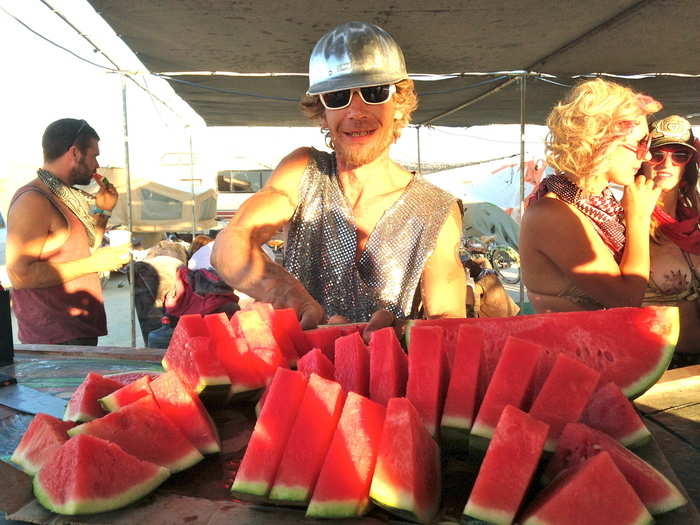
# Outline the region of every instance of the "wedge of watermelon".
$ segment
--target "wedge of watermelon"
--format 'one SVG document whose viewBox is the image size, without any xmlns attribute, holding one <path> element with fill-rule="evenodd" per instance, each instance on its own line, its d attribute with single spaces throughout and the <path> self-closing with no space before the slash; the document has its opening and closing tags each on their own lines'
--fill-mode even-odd
<svg viewBox="0 0 700 525">
<path fill-rule="evenodd" d="M 149 395 L 143 398 L 99 419 L 73 427 L 68 432 L 70 436 L 86 434 L 110 441 L 118 445 L 126 452 L 139 458 L 165 467 L 172 472 L 184 470 L 201 461 L 203 457 L 174 424 L 160 410 L 153 397 Z"/>
<path fill-rule="evenodd" d="M 597 390 L 592 396 L 581 417 L 580 422 L 605 433 L 621 442 L 625 447 L 632 448 L 642 446 L 651 439 L 651 434 L 645 425 L 632 404 L 624 395 L 618 386 L 612 381 Z"/>
<path fill-rule="evenodd" d="M 107 412 L 113 412 L 141 398 L 152 394 L 150 383 L 150 377 L 146 375 L 124 386 L 108 395 L 98 400 L 103 409 Z"/>
<path fill-rule="evenodd" d="M 370 398 L 375 401 L 386 406 L 391 397 L 401 397 L 405 395 L 406 384 L 408 376 L 408 361 L 392 327 L 386 327 L 372 333 L 370 344 Z"/>
<path fill-rule="evenodd" d="M 106 378 L 119 382 L 124 386 L 125 386 L 145 376 L 147 376 L 152 380 L 156 379 L 160 374 L 160 371 L 143 370 L 137 370 L 133 371 L 120 373 L 110 374 L 105 375 Z"/>
<path fill-rule="evenodd" d="M 275 310 L 274 321 L 275 325 L 279 326 L 278 330 L 285 332 L 293 342 L 295 347 L 297 358 L 302 356 L 307 352 L 311 350 L 311 346 L 304 333 L 300 325 L 295 311 L 290 308 L 285 309 L 279 309 Z"/>
<path fill-rule="evenodd" d="M 449 368 L 446 356 L 442 348 L 443 330 L 439 327 L 431 327 L 427 326 L 414 329 L 408 353 L 408 377 L 406 389 L 406 395 L 418 412 L 431 435 L 436 437 L 442 416 L 442 411 L 449 379 Z"/>
<path fill-rule="evenodd" d="M 600 379 L 600 374 L 579 361 L 564 354 L 558 354 L 552 368 L 540 391 L 537 395 L 529 412 L 534 417 L 549 425 L 549 434 L 544 448 L 549 452 L 553 452 L 560 434 L 566 424 L 578 420 L 586 406 Z"/>
<path fill-rule="evenodd" d="M 235 313 L 231 320 L 231 324 L 236 335 L 244 338 L 250 351 L 260 359 L 260 367 L 259 372 L 267 384 L 272 378 L 278 366 L 288 366 L 270 328 L 256 310 L 240 310 Z"/>
<path fill-rule="evenodd" d="M 469 433 L 477 410 L 477 399 L 479 372 L 483 343 L 483 332 L 477 326 L 467 325 L 461 325 L 459 329 L 453 364 L 441 422 L 441 442 L 449 448 L 460 449 L 467 449 Z"/>
<path fill-rule="evenodd" d="M 353 392 L 349 392 L 344 405 L 339 422 L 316 484 L 306 513 L 307 517 L 328 518 L 345 518 L 361 516 L 366 512 L 369 506 L 369 490 L 375 466 L 385 415 L 385 407 Z"/>
<path fill-rule="evenodd" d="M 323 378 L 313 373 L 309 379 L 295 422 L 289 436 L 269 497 L 272 502 L 302 505 L 306 506 L 311 496 L 339 419 L 346 395 L 338 383 Z M 268 406 L 266 401 L 263 411 Z"/>
<path fill-rule="evenodd" d="M 483 384 L 487 385 L 494 371 L 507 336 L 513 335 L 541 345 L 546 349 L 533 386 L 538 391 L 545 379 L 558 353 L 565 353 L 580 360 L 601 374 L 601 383 L 615 382 L 630 399 L 638 396 L 655 383 L 668 366 L 680 332 L 677 307 L 655 306 L 643 308 L 616 308 L 603 310 L 553 313 L 497 318 L 420 320 L 410 322 L 406 332 L 409 339 L 412 326 L 425 325 L 442 326 L 445 330 L 445 348 L 454 354 L 458 327 L 463 324 L 478 325 L 484 332 L 484 358 L 482 373 Z"/>
<path fill-rule="evenodd" d="M 139 459 L 125 452 L 117 445 L 102 439 L 86 435 L 78 435 L 67 441 L 44 466 L 34 479 L 34 493 L 38 501 L 50 511 L 66 515 L 89 514 L 118 509 L 138 500 L 152 491 L 170 476 L 168 469 Z"/>
<path fill-rule="evenodd" d="M 334 353 L 335 351 L 335 341 L 339 338 L 356 332 L 361 334 L 366 326 L 366 323 L 350 323 L 346 324 L 331 324 L 319 326 L 318 328 L 304 331 L 304 335 L 310 348 L 318 348 L 322 350 L 331 361 L 335 361 Z"/>
<path fill-rule="evenodd" d="M 41 468 L 69 438 L 67 431 L 76 424 L 71 421 L 62 421 L 50 415 L 39 413 L 33 419 L 13 453 L 10 460 L 19 466 L 30 475 L 35 475 Z"/>
<path fill-rule="evenodd" d="M 173 371 L 164 373 L 149 384 L 154 398 L 158 406 L 165 415 L 202 454 L 211 454 L 220 452 L 221 446 L 219 435 L 214 422 L 201 401 L 179 378 Z"/>
<path fill-rule="evenodd" d="M 533 379 L 538 362 L 543 351 L 541 346 L 509 335 L 497 366 L 480 407 L 470 434 L 470 448 L 474 449 L 477 453 L 486 449 L 503 410 L 506 405 L 512 405 L 517 408 L 523 408 L 528 388 Z"/>
<path fill-rule="evenodd" d="M 409 400 L 405 398 L 393 398 L 388 401 L 385 419 L 375 470 L 370 489 L 370 498 L 376 504 L 399 517 L 422 523 L 430 523 L 437 513 L 440 505 L 441 485 L 440 450 L 437 444 L 425 427 L 420 416 Z"/>
<path fill-rule="evenodd" d="M 288 366 L 295 366 L 298 358 L 296 347 L 288 326 L 285 323 L 289 318 L 278 316 L 276 311 L 270 303 L 254 301 L 248 305 L 247 309 L 255 310 L 269 327 L 277 343 Z"/>
<path fill-rule="evenodd" d="M 537 467 L 548 433 L 548 425 L 508 404 L 503 411 L 464 510 L 462 514 L 490 523 L 502 525 L 510 525 L 513 521 Z"/>
<path fill-rule="evenodd" d="M 308 378 L 314 373 L 328 380 L 334 380 L 335 372 L 335 367 L 332 361 L 318 348 L 315 348 L 300 358 L 297 363 L 297 369 L 301 372 Z"/>
<path fill-rule="evenodd" d="M 610 436 L 579 423 L 571 423 L 566 426 L 560 438 L 556 451 L 543 474 L 543 480 L 546 482 L 555 478 L 564 470 L 584 462 L 592 457 L 605 452 L 609 455 L 651 514 L 659 514 L 678 508 L 686 503 L 686 499 L 674 485 L 662 474 Z"/>
<path fill-rule="evenodd" d="M 653 519 L 633 489 L 620 472 L 607 452 L 602 452 L 574 468 L 570 469 L 557 479 L 539 495 L 526 511 L 520 521 L 524 525 L 556 524 L 561 525 L 578 525 L 585 523 L 600 525 L 645 525 L 653 523 Z"/>
<path fill-rule="evenodd" d="M 122 383 L 104 377 L 94 372 L 89 372 L 85 379 L 74 392 L 67 405 L 63 419 L 67 421 L 83 422 L 88 421 L 102 417 L 106 413 L 103 409 L 98 400 L 122 387 Z"/>
<path fill-rule="evenodd" d="M 369 373 L 370 365 L 369 352 L 359 332 L 356 332 L 339 338 L 335 341 L 335 378 L 341 385 L 346 392 L 354 392 L 363 396 L 369 396 Z"/>
</svg>

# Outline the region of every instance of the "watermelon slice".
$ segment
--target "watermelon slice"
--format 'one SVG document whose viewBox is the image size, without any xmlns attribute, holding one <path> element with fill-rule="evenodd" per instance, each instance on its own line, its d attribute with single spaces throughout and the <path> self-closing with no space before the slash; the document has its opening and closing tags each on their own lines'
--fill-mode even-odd
<svg viewBox="0 0 700 525">
<path fill-rule="evenodd" d="M 67 421 L 84 422 L 99 418 L 105 415 L 105 412 L 97 400 L 117 390 L 122 387 L 122 383 L 104 377 L 94 372 L 89 372 L 85 379 L 74 392 L 67 405 L 63 419 Z"/>
<path fill-rule="evenodd" d="M 339 419 L 345 398 L 345 394 L 338 383 L 323 378 L 313 373 L 309 379 L 295 422 L 289 436 L 269 497 L 272 502 L 306 505 L 311 496 Z M 268 406 L 266 401 L 263 411 Z"/>
<path fill-rule="evenodd" d="M 207 404 L 214 406 L 221 406 L 228 400 L 231 384 L 228 374 L 216 355 L 215 342 L 210 338 L 207 326 L 201 315 L 197 314 L 187 314 L 180 317 L 162 361 L 163 367 L 167 370 L 174 370 L 185 384 L 197 394 Z"/>
<path fill-rule="evenodd" d="M 184 470 L 201 461 L 203 457 L 181 432 L 163 413 L 158 407 L 153 397 L 149 395 L 143 398 L 99 419 L 73 427 L 68 431 L 69 435 L 87 434 L 107 440 L 118 445 L 126 452 L 139 458 L 165 467 L 172 472 Z"/>
<path fill-rule="evenodd" d="M 440 450 L 430 434 L 425 427 L 420 416 L 409 400 L 405 398 L 392 398 L 388 403 L 377 460 L 370 490 L 370 497 L 373 502 L 397 516 L 422 523 L 430 523 L 437 513 L 440 505 L 441 485 Z"/>
<path fill-rule="evenodd" d="M 579 361 L 564 354 L 558 354 L 553 366 L 542 388 L 535 399 L 529 412 L 534 417 L 549 425 L 549 433 L 545 447 L 548 452 L 553 452 L 560 434 L 566 423 L 578 421 L 600 379 L 600 374 Z"/>
<path fill-rule="evenodd" d="M 216 426 L 198 396 L 188 389 L 174 372 L 166 372 L 149 384 L 153 395 L 159 408 L 170 420 L 202 454 L 211 454 L 220 452 L 221 448 L 220 440 Z"/>
<path fill-rule="evenodd" d="M 113 412 L 148 395 L 152 395 L 150 384 L 150 377 L 146 375 L 127 385 L 98 400 L 103 409 L 108 412 Z"/>
<path fill-rule="evenodd" d="M 524 525 L 541 525 L 546 524 L 569 525 L 591 524 L 600 525 L 644 525 L 653 523 L 653 519 L 633 489 L 620 472 L 607 452 L 603 452 L 566 472 L 545 489 L 525 512 L 520 522 Z"/>
<path fill-rule="evenodd" d="M 275 329 L 285 332 L 294 344 L 297 358 L 302 356 L 307 352 L 311 350 L 311 346 L 304 333 L 300 325 L 295 311 L 290 308 L 285 309 L 279 309 L 275 310 L 273 321 L 275 325 L 280 327 Z"/>
<path fill-rule="evenodd" d="M 538 392 L 558 353 L 566 353 L 601 373 L 601 382 L 614 381 L 629 398 L 637 397 L 654 384 L 665 370 L 672 356 L 679 333 L 678 307 L 655 306 L 643 308 L 616 308 L 603 310 L 554 313 L 498 318 L 420 320 L 410 322 L 406 332 L 409 339 L 411 327 L 425 324 L 444 327 L 445 331 L 445 347 L 448 353 L 454 352 L 458 327 L 463 324 L 477 325 L 485 332 L 484 359 L 482 376 L 483 384 L 487 386 L 507 337 L 513 335 L 543 346 L 546 350 L 533 385 Z"/>
<path fill-rule="evenodd" d="M 580 419 L 580 422 L 605 433 L 616 439 L 629 448 L 634 448 L 646 444 L 651 438 L 651 434 L 636 411 L 632 403 L 624 395 L 618 386 L 614 382 L 609 382 L 596 391 L 592 396 Z"/>
<path fill-rule="evenodd" d="M 307 517 L 328 518 L 344 518 L 362 516 L 369 507 L 369 490 L 375 466 L 385 415 L 385 407 L 353 392 L 349 392 L 346 399 L 336 431 L 327 454 L 306 513 Z"/>
<path fill-rule="evenodd" d="M 86 435 L 79 435 L 67 441 L 43 467 L 34 479 L 34 493 L 38 501 L 50 511 L 65 515 L 88 514 L 108 511 L 123 507 L 141 498 L 155 489 L 171 475 L 168 469 L 139 459 L 125 452 L 117 445 L 98 438 Z"/>
<path fill-rule="evenodd" d="M 344 335 L 340 326 L 329 325 L 322 328 L 312 329 L 304 331 L 304 335 L 312 348 L 320 349 L 332 363 L 334 361 L 335 347 L 335 340 Z"/>
<path fill-rule="evenodd" d="M 271 380 L 278 366 L 288 366 L 270 328 L 256 310 L 238 310 L 231 319 L 231 323 L 234 331 L 238 336 L 244 338 L 250 351 L 260 359 L 259 364 L 260 366 L 259 371 L 267 384 Z"/>
<path fill-rule="evenodd" d="M 247 309 L 255 310 L 269 327 L 277 343 L 288 366 L 295 366 L 298 356 L 295 344 L 286 324 L 287 318 L 278 318 L 277 314 L 272 305 L 269 303 L 254 301 L 248 305 Z"/>
<path fill-rule="evenodd" d="M 470 434 L 470 447 L 477 451 L 482 451 L 486 449 L 503 410 L 509 404 L 522 409 L 528 389 L 533 377 L 542 352 L 542 346 L 515 337 L 509 336 L 479 410 Z"/>
<path fill-rule="evenodd" d="M 502 525 L 510 525 L 513 521 L 538 464 L 548 433 L 548 425 L 508 404 L 503 411 L 464 510 L 463 514 L 490 523 Z"/>
<path fill-rule="evenodd" d="M 10 458 L 11 461 L 19 466 L 30 475 L 35 475 L 41 468 L 69 438 L 67 431 L 76 424 L 70 421 L 62 421 L 50 415 L 39 413 L 33 419 L 23 436 L 20 442 Z"/>
<path fill-rule="evenodd" d="M 418 412 L 431 435 L 436 436 L 442 416 L 442 409 L 449 380 L 449 372 L 447 358 L 442 349 L 443 330 L 439 327 L 427 327 L 417 327 L 413 332 L 408 355 L 408 379 L 406 389 L 406 395 Z"/>
<path fill-rule="evenodd" d="M 307 380 L 301 373 L 282 368 L 278 368 L 268 389 L 267 399 L 261 411 L 250 439 L 244 456 L 235 477 L 231 490 L 235 494 L 244 498 L 255 496 L 264 498 L 268 495 L 276 473 L 307 386 Z"/>
<path fill-rule="evenodd" d="M 333 362 L 329 360 L 327 356 L 318 348 L 314 348 L 298 360 L 297 365 L 297 369 L 301 372 L 308 378 L 314 373 L 328 380 L 334 380 L 335 372 L 335 368 Z"/>
<path fill-rule="evenodd" d="M 369 374 L 370 364 L 369 352 L 359 332 L 354 333 L 338 338 L 335 342 L 335 378 L 341 385 L 346 392 L 354 392 L 363 396 L 369 396 Z"/>
<path fill-rule="evenodd" d="M 468 438 L 477 407 L 477 398 L 479 371 L 483 344 L 483 332 L 477 326 L 467 325 L 461 325 L 459 329 L 453 364 L 441 422 L 441 441 L 450 448 L 463 449 L 468 448 Z"/>
<path fill-rule="evenodd" d="M 386 327 L 372 333 L 370 344 L 370 398 L 375 401 L 386 406 L 390 398 L 404 396 L 408 374 L 408 364 L 407 357 L 400 344 L 392 327 Z"/>
<path fill-rule="evenodd" d="M 160 372 L 145 370 L 135 370 L 137 371 L 124 372 L 122 373 L 108 374 L 103 377 L 119 382 L 124 386 L 125 386 L 145 376 L 147 376 L 152 380 L 156 379 L 160 374 Z"/>
<path fill-rule="evenodd" d="M 579 423 L 571 423 L 566 426 L 560 438 L 558 446 L 543 475 L 544 482 L 555 478 L 563 470 L 581 463 L 591 457 L 604 452 L 608 453 L 612 459 L 649 511 L 653 514 L 658 514 L 672 510 L 686 504 L 686 499 L 668 479 L 646 462 L 612 438 L 603 433 Z"/>
</svg>

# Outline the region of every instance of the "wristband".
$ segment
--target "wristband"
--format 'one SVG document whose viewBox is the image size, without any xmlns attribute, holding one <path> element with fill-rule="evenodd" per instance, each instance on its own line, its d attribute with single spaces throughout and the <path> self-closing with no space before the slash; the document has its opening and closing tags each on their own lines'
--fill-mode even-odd
<svg viewBox="0 0 700 525">
<path fill-rule="evenodd" d="M 93 214 L 102 215 L 108 218 L 111 217 L 112 213 L 111 211 L 105 210 L 102 209 L 95 205 L 91 208 L 90 213 Z"/>
</svg>

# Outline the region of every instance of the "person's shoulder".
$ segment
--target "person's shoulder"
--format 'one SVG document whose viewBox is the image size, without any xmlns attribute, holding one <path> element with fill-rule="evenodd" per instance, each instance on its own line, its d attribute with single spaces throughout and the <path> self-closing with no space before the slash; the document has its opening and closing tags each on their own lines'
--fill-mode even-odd
<svg viewBox="0 0 700 525">
<path fill-rule="evenodd" d="M 414 184 L 419 187 L 434 199 L 438 199 L 445 202 L 458 202 L 458 197 L 427 180 L 423 177 L 419 175 L 414 175 Z"/>
<path fill-rule="evenodd" d="M 17 189 L 11 201 L 10 213 L 8 213 L 8 217 L 14 208 L 21 208 L 30 211 L 43 213 L 47 207 L 52 207 L 48 196 L 45 191 L 37 186 L 32 182 L 31 182 Z"/>
</svg>

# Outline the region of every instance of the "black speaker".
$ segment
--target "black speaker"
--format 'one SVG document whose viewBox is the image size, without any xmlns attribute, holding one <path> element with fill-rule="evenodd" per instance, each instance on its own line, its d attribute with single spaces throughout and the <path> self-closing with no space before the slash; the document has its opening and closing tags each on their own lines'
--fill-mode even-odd
<svg viewBox="0 0 700 525">
<path fill-rule="evenodd" d="M 14 363 L 14 353 L 12 327 L 10 309 L 10 292 L 6 290 L 0 285 L 0 366 L 8 365 Z"/>
</svg>

